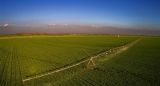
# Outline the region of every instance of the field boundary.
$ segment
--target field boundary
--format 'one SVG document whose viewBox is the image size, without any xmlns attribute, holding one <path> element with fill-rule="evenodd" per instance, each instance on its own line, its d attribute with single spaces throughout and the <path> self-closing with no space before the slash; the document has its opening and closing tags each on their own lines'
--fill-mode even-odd
<svg viewBox="0 0 160 86">
<path fill-rule="evenodd" d="M 46 37 L 50 38 L 51 36 L 51 38 L 54 37 L 86 37 L 88 35 L 81 35 L 83 36 L 77 35 L 23 35 L 21 36 L 0 36 L 0 39 L 14 39 L 27 38 L 34 38 L 38 37 L 36 38 L 41 37 Z M 92 37 L 92 36 L 95 37 L 93 35 L 89 35 Z"/>
<path fill-rule="evenodd" d="M 49 75 L 60 72 L 65 70 L 70 69 L 74 67 L 82 64 L 88 61 L 92 58 L 93 59 L 100 57 L 109 55 L 113 54 L 117 54 L 127 50 L 141 40 L 141 38 L 138 39 L 130 43 L 117 47 L 110 49 L 106 51 L 104 51 L 96 55 L 90 57 L 82 60 L 78 62 L 71 64 L 67 66 L 61 67 L 52 71 L 47 72 L 42 74 L 40 74 L 33 76 L 27 78 L 22 80 L 23 82 L 24 84 L 24 82 L 39 78 Z"/>
</svg>

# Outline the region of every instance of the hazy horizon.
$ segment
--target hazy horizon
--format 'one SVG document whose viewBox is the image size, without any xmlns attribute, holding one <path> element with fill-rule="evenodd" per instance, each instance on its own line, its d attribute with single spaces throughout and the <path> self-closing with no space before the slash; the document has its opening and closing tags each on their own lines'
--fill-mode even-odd
<svg viewBox="0 0 160 86">
<path fill-rule="evenodd" d="M 18 26 L 25 25 L 29 25 L 31 26 L 35 24 L 36 25 L 59 24 L 97 24 L 113 26 L 128 27 L 148 27 L 159 28 L 160 26 L 160 13 L 159 8 L 160 10 L 160 4 L 159 6 L 160 1 L 156 0 L 1 0 L 0 3 L 0 27 L 4 24 L 15 25 L 20 25 Z"/>
</svg>

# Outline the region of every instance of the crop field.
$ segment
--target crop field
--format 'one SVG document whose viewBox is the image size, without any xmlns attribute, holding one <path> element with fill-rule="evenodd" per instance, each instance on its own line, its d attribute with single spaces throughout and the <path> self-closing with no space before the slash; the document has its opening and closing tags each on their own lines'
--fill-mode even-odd
<svg viewBox="0 0 160 86">
<path fill-rule="evenodd" d="M 31 36 L 6 36 L 0 37 L 0 86 L 126 86 L 159 86 L 160 84 L 160 53 L 159 55 L 160 49 L 160 37 L 154 37 L 122 36 L 118 37 L 114 35 L 64 35 L 60 36 L 42 35 L 35 35 Z"/>
</svg>

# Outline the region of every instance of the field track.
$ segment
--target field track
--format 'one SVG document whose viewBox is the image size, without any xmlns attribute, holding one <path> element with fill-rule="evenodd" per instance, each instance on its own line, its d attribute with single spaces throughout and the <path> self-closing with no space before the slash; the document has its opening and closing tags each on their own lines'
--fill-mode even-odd
<svg viewBox="0 0 160 86">
<path fill-rule="evenodd" d="M 77 62 L 77 63 L 70 64 L 70 65 L 59 68 L 45 73 L 36 75 L 34 76 L 32 76 L 22 80 L 23 82 L 23 83 L 27 81 L 28 81 L 42 77 L 53 74 L 59 72 L 69 69 L 82 64 L 90 60 L 92 58 L 93 59 L 106 55 L 104 56 L 109 55 L 118 54 L 123 52 L 127 50 L 141 40 L 143 38 L 140 38 L 132 42 L 125 45 L 110 49 L 111 50 L 104 51 L 98 54 L 91 57 L 85 59 Z M 108 59 L 110 59 L 109 57 Z"/>
</svg>

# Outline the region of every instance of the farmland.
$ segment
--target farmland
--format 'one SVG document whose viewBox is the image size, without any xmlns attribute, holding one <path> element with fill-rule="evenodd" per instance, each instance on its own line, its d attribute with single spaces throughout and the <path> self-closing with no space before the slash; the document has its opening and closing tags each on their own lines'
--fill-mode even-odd
<svg viewBox="0 0 160 86">
<path fill-rule="evenodd" d="M 127 36 L 122 36 L 118 37 L 113 35 L 66 35 L 58 36 L 38 35 L 38 36 L 35 35 L 31 36 L 12 36 L 14 37 L 6 36 L 0 37 L 0 85 L 3 86 L 108 86 L 116 86 L 133 85 L 133 86 L 159 85 L 160 83 L 160 69 L 159 71 L 160 56 L 159 52 L 160 46 L 160 37 L 149 37 Z M 51 74 L 52 71 L 67 67 L 75 64 L 93 56 L 100 54 L 105 51 L 116 49 L 118 50 L 108 55 L 103 55 L 98 58 L 93 60 L 96 65 L 96 67 L 92 69 L 86 67 L 87 61 L 79 65 L 74 66 L 65 70 Z M 134 45 L 130 47 L 126 50 L 122 52 L 116 53 L 126 47 L 120 47 L 123 46 L 127 46 L 132 43 L 139 39 L 140 38 L 142 39 L 138 41 Z M 29 80 L 25 81 L 24 80 L 29 78 Z M 42 77 L 37 76 L 46 75 Z M 39 78 L 32 78 L 33 77 L 37 77 Z"/>
</svg>

